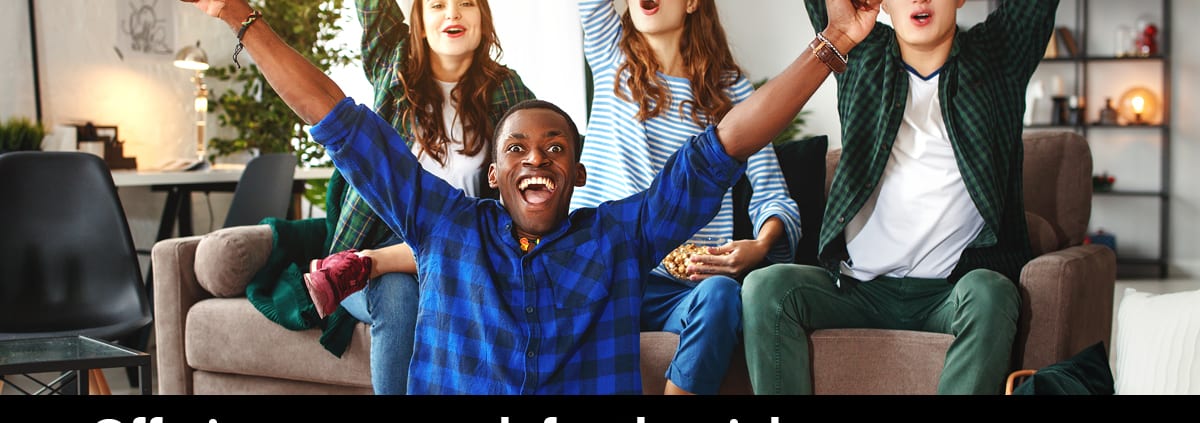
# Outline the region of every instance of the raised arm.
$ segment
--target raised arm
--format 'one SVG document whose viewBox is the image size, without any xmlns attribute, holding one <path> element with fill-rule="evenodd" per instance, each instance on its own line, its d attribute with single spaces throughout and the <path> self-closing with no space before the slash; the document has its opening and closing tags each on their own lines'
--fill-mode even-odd
<svg viewBox="0 0 1200 423">
<path fill-rule="evenodd" d="M 1006 54 L 1008 59 L 1005 63 L 1010 67 L 1010 71 L 1023 81 L 1028 81 L 1041 62 L 1047 44 L 1054 29 L 1059 0 L 1026 0 L 1022 1 L 1005 1 L 972 31 L 980 30 L 988 32 L 991 38 L 997 41 L 995 45 L 1004 47 L 994 49 L 1000 54 Z"/>
<path fill-rule="evenodd" d="M 279 38 L 267 23 L 268 17 L 262 16 L 249 25 L 241 40 L 245 50 L 254 60 L 271 86 L 298 116 L 307 123 L 312 124 L 326 116 L 340 100 L 346 97 L 342 91 L 330 78 Z M 223 21 L 237 34 L 253 11 L 245 0 L 180 0 L 189 3 L 195 3 L 200 10 Z"/>
<path fill-rule="evenodd" d="M 791 122 L 831 72 L 825 64 L 818 60 L 810 49 L 805 48 L 798 58 L 791 63 L 784 71 L 761 87 L 749 98 L 735 106 L 717 126 L 717 135 L 728 155 L 743 162 L 752 154 L 765 146 Z M 829 18 L 828 24 L 822 32 L 842 54 L 846 54 L 870 33 L 879 12 L 879 0 L 870 0 L 869 5 L 856 9 L 849 0 L 825 0 Z"/>
<path fill-rule="evenodd" d="M 594 68 L 608 65 L 616 62 L 622 31 L 620 18 L 616 12 L 612 0 L 579 0 L 577 4 L 583 31 L 584 52 L 587 63 Z"/>
<path fill-rule="evenodd" d="M 406 56 L 406 51 L 410 28 L 404 21 L 404 14 L 396 0 L 356 0 L 356 9 L 359 21 L 363 28 L 362 45 L 362 61 L 365 75 L 376 90 L 382 90 L 400 85 L 399 73 Z M 378 99 L 387 97 L 376 92 L 376 109 L 381 108 Z"/>
</svg>

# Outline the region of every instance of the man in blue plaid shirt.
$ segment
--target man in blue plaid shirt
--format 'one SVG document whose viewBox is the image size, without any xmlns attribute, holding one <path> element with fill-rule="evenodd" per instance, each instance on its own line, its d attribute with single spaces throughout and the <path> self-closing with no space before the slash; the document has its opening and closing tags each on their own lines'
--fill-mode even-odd
<svg viewBox="0 0 1200 423">
<path fill-rule="evenodd" d="M 414 355 L 410 367 L 409 394 L 628 394 L 641 393 L 639 315 L 643 277 L 676 246 L 687 240 L 716 214 L 725 191 L 742 175 L 747 158 L 770 142 L 795 116 L 835 66 L 828 61 L 837 57 L 802 54 L 781 74 L 727 114 L 721 123 L 692 138 L 672 157 L 647 190 L 627 198 L 567 213 L 573 187 L 585 184 L 586 171 L 579 161 L 581 137 L 568 115 L 550 103 L 530 99 L 515 106 L 497 123 L 495 161 L 488 169 L 489 184 L 500 191 L 501 200 L 472 198 L 422 169 L 410 151 L 391 147 L 400 144 L 396 130 L 367 107 L 347 98 L 337 85 L 282 41 L 269 28 L 269 15 L 244 28 L 243 18 L 251 12 L 244 0 L 199 0 L 198 7 L 242 33 L 241 41 L 281 97 L 312 127 L 313 138 L 324 145 L 338 168 L 391 228 L 404 235 L 416 255 L 421 292 Z M 839 18 L 826 31 L 845 52 L 865 36 L 868 27 L 849 4 L 831 8 L 831 15 Z"/>
</svg>

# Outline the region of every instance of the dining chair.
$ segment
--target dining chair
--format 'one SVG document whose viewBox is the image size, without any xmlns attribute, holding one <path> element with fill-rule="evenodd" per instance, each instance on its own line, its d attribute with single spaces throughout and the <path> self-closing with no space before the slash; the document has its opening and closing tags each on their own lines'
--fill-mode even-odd
<svg viewBox="0 0 1200 423">
<path fill-rule="evenodd" d="M 78 335 L 113 342 L 152 324 L 152 314 L 127 220 L 110 172 L 103 160 L 91 154 L 76 152 L 23 151 L 0 154 L 0 197 L 5 202 L 0 208 L 0 297 L 0 342 L 8 340 Z M 108 393 L 108 388 L 102 373 L 94 368 L 88 380 L 95 381 L 93 393 Z M 64 385 L 72 382 L 59 377 Z"/>
<path fill-rule="evenodd" d="M 286 218 L 292 197 L 293 178 L 297 163 L 296 155 L 290 153 L 267 153 L 254 157 L 248 162 L 235 190 L 223 227 L 253 225 L 268 217 Z"/>
</svg>

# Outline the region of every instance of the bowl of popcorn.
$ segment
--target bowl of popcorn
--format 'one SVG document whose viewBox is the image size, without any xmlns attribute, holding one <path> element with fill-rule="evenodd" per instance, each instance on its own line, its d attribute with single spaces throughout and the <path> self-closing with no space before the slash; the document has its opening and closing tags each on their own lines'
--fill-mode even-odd
<svg viewBox="0 0 1200 423">
<path fill-rule="evenodd" d="M 673 276 L 679 279 L 688 280 L 690 275 L 687 270 L 692 256 L 697 255 L 709 255 L 708 249 L 711 247 L 717 247 L 723 245 L 727 242 L 724 238 L 714 237 L 707 237 L 693 239 L 681 245 L 668 254 L 662 261 L 664 268 Z"/>
</svg>

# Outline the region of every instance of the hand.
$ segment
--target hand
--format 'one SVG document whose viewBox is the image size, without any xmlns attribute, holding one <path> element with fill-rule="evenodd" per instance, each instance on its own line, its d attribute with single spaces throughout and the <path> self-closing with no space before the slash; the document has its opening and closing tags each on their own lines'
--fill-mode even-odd
<svg viewBox="0 0 1200 423">
<path fill-rule="evenodd" d="M 699 254 L 693 255 L 690 259 L 691 263 L 687 269 L 690 281 L 700 281 L 714 275 L 723 275 L 738 279 L 751 270 L 764 259 L 770 247 L 757 240 L 736 240 L 717 247 L 709 247 L 707 255 Z"/>
<path fill-rule="evenodd" d="M 225 0 L 180 0 L 189 3 L 195 3 L 196 7 L 212 17 L 219 17 L 221 12 L 225 5 Z"/>
<path fill-rule="evenodd" d="M 882 0 L 826 0 L 828 18 L 828 25 L 822 33 L 844 54 L 848 52 L 869 35 L 874 26 L 881 7 Z"/>
</svg>

